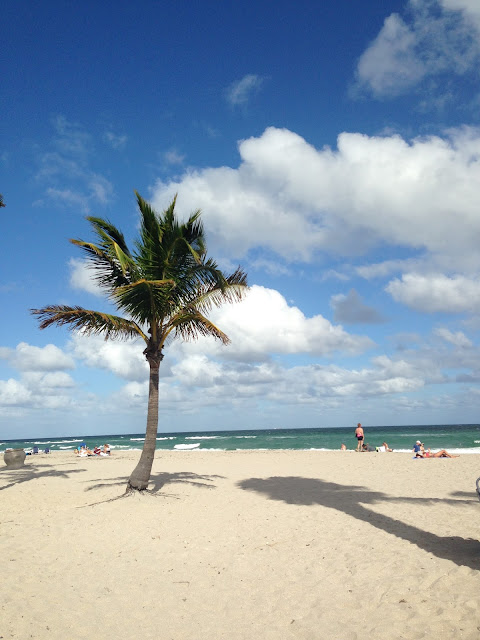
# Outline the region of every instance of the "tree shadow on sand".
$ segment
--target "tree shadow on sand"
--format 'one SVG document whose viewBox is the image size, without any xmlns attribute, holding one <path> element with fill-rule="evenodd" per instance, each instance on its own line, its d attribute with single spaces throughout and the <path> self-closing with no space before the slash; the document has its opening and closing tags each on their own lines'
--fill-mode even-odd
<svg viewBox="0 0 480 640">
<path fill-rule="evenodd" d="M 49 464 L 43 465 L 30 465 L 22 467 L 18 469 L 10 469 L 6 468 L 0 469 L 0 483 L 5 479 L 9 480 L 8 484 L 2 485 L 0 486 L 0 490 L 4 490 L 25 482 L 37 479 L 53 477 L 57 477 L 68 479 L 71 474 L 85 471 L 85 469 L 71 468 L 64 470 L 60 470 L 57 468 L 52 468 Z M 42 467 L 46 467 L 46 469 L 41 470 Z"/>
<path fill-rule="evenodd" d="M 161 473 L 152 473 L 149 484 L 149 493 L 158 493 L 165 485 L 176 484 L 187 484 L 198 488 L 209 489 L 215 488 L 215 484 L 212 484 L 215 479 L 223 479 L 225 476 L 211 475 L 201 475 L 189 472 L 181 472 L 171 473 L 161 472 Z M 104 480 L 86 488 L 85 491 L 89 491 L 102 488 L 117 486 L 127 485 L 128 476 L 120 476 L 122 477 L 113 478 L 105 482 Z"/>
<path fill-rule="evenodd" d="M 382 514 L 376 513 L 363 505 L 384 502 L 408 502 L 426 505 L 430 503 L 439 503 L 452 505 L 471 504 L 477 500 L 428 499 L 390 496 L 381 492 L 372 491 L 360 486 L 348 486 L 320 480 L 300 477 L 271 477 L 266 479 L 254 478 L 246 479 L 236 484 L 242 489 L 266 495 L 269 499 L 282 501 L 288 504 L 305 505 L 319 505 L 339 511 L 404 540 L 436 556 L 476 570 L 480 570 L 480 541 L 458 537 L 442 537 Z M 428 514 L 424 508 L 422 518 L 428 521 Z"/>
</svg>

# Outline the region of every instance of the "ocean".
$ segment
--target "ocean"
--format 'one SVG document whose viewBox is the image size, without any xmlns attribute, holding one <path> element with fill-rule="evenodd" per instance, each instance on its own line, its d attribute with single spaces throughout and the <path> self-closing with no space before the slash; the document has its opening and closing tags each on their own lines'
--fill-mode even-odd
<svg viewBox="0 0 480 640">
<path fill-rule="evenodd" d="M 157 450 L 241 450 L 339 450 L 342 443 L 346 443 L 347 449 L 356 449 L 356 440 L 354 436 L 354 426 L 347 428 L 314 428 L 187 432 L 157 433 Z M 426 447 L 434 451 L 441 449 L 460 454 L 480 454 L 480 424 L 468 425 L 440 425 L 378 426 L 372 427 L 364 426 L 365 434 L 365 442 L 373 446 L 380 446 L 384 440 L 394 451 L 401 452 L 411 451 L 416 440 L 420 439 Z M 72 451 L 83 442 L 92 449 L 97 445 L 101 446 L 105 443 L 109 443 L 112 451 L 142 450 L 144 438 L 142 434 L 110 435 L 39 438 L 23 440 L 0 440 L 0 453 L 9 448 L 33 448 Z"/>
</svg>

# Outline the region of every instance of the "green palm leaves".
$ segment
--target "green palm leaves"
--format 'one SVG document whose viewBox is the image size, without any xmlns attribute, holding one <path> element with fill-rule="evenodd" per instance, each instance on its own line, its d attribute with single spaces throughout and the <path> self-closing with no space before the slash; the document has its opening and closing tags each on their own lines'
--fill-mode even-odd
<svg viewBox="0 0 480 640">
<path fill-rule="evenodd" d="M 95 236 L 94 243 L 72 238 L 71 242 L 83 250 L 94 278 L 109 299 L 126 317 L 120 317 L 79 308 L 52 305 L 31 311 L 39 317 L 41 329 L 53 324 L 69 326 L 73 330 L 82 330 L 88 334 L 103 334 L 106 339 L 141 336 L 149 347 L 149 351 L 161 350 L 167 337 L 173 334 L 185 339 L 194 339 L 200 336 L 210 335 L 225 343 L 229 340 L 224 333 L 209 321 L 206 315 L 214 306 L 237 301 L 243 297 L 247 284 L 245 274 L 240 268 L 227 277 L 206 254 L 205 234 L 199 211 L 194 212 L 186 222 L 180 222 L 175 215 L 176 197 L 162 214 L 156 213 L 149 203 L 136 193 L 140 217 L 140 233 L 131 252 L 123 234 L 110 221 L 95 217 L 87 217 Z"/>
</svg>

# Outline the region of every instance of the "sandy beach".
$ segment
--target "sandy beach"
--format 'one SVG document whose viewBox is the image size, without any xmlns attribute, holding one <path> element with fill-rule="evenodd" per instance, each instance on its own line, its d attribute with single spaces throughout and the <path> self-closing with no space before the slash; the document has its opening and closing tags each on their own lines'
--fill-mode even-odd
<svg viewBox="0 0 480 640">
<path fill-rule="evenodd" d="M 68 640 L 99 638 L 106 640 L 138 638 L 155 640 L 334 639 L 338 640 L 448 638 L 478 639 L 480 635 L 480 503 L 475 492 L 475 480 L 480 474 L 480 457 L 468 454 L 457 459 L 413 460 L 410 454 L 365 454 L 310 451 L 160 452 L 154 464 L 150 494 L 123 498 L 124 485 L 140 454 L 134 451 L 78 460 L 70 453 L 29 456 L 23 469 L 9 470 L 0 462 L 2 580 L 0 638 Z"/>
</svg>

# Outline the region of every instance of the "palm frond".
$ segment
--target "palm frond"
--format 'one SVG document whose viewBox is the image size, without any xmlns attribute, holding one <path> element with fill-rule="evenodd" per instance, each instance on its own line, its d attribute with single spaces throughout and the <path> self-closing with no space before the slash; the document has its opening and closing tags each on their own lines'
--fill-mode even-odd
<svg viewBox="0 0 480 640">
<path fill-rule="evenodd" d="M 137 337 L 142 337 L 148 344 L 148 338 L 136 322 L 122 317 L 91 310 L 88 310 L 78 306 L 71 307 L 62 305 L 52 305 L 39 309 L 30 309 L 31 313 L 39 318 L 39 323 L 40 329 L 44 329 L 52 325 L 63 326 L 67 325 L 70 330 L 81 330 L 87 335 L 104 335 L 105 339 L 125 339 Z"/>
<path fill-rule="evenodd" d="M 119 308 L 126 310 L 131 317 L 142 324 L 147 323 L 154 323 L 168 312 L 169 299 L 171 296 L 171 292 L 176 286 L 174 281 L 169 279 L 161 280 L 150 280 L 142 279 L 132 283 L 116 288 L 112 295 L 112 299 L 115 301 Z"/>
<path fill-rule="evenodd" d="M 245 272 L 239 267 L 231 275 L 225 276 L 219 271 L 210 273 L 210 279 L 202 283 L 197 283 L 190 290 L 185 303 L 195 307 L 202 313 L 208 312 L 211 308 L 220 306 L 225 303 L 233 303 L 241 301 L 245 296 L 248 290 L 247 277 Z"/>
<path fill-rule="evenodd" d="M 195 309 L 190 309 L 186 308 L 181 310 L 174 316 L 170 320 L 167 327 L 164 332 L 165 338 L 169 336 L 172 331 L 186 341 L 197 339 L 199 336 L 212 337 L 220 341 L 225 345 L 230 342 L 230 338 L 205 316 Z"/>
<path fill-rule="evenodd" d="M 122 252 L 129 256 L 130 256 L 130 252 L 125 240 L 123 233 L 114 225 L 109 221 L 102 218 L 91 216 L 87 216 L 87 220 L 91 223 L 98 237 L 102 239 L 107 238 L 119 246 Z"/>
</svg>

